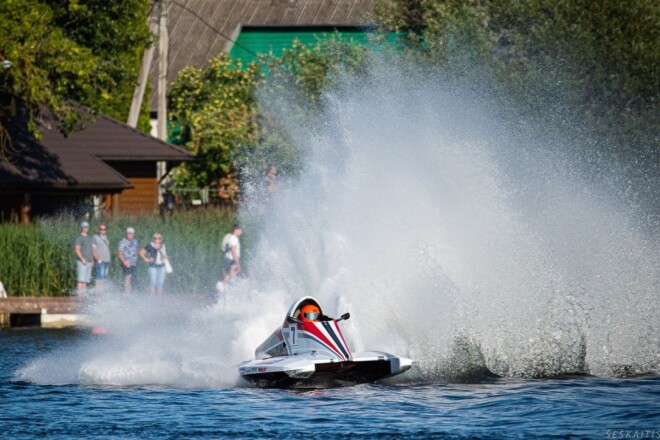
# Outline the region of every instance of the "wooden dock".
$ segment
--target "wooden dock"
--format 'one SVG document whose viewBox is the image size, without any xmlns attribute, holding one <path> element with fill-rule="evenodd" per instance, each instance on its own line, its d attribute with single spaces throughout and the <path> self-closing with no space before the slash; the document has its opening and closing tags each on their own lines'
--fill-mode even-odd
<svg viewBox="0 0 660 440">
<path fill-rule="evenodd" d="M 0 299 L 0 327 L 35 327 L 58 328 L 71 327 L 85 325 L 85 316 L 79 313 L 80 308 L 80 300 L 76 297 L 7 297 Z"/>
</svg>

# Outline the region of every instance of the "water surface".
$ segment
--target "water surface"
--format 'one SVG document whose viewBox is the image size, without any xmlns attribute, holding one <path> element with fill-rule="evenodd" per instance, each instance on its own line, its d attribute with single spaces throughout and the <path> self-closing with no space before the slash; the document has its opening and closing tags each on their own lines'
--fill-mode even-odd
<svg viewBox="0 0 660 440">
<path fill-rule="evenodd" d="M 214 438 L 345 438 L 421 438 L 660 438 L 660 377 L 652 376 L 626 379 L 579 377 L 556 380 L 528 380 L 500 379 L 490 383 L 405 385 L 369 385 L 314 391 L 263 390 L 246 387 L 211 389 L 181 389 L 142 387 L 107 387 L 72 385 L 40 385 L 16 380 L 15 373 L 21 366 L 56 349 L 63 349 L 91 336 L 79 331 L 8 330 L 0 332 L 0 424 L 3 437 L 12 438 Z"/>
</svg>

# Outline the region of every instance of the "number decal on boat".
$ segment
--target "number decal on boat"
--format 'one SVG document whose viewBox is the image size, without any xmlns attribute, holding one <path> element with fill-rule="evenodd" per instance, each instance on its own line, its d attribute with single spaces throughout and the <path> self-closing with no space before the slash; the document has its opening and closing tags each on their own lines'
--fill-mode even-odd
<svg viewBox="0 0 660 440">
<path fill-rule="evenodd" d="M 297 326 L 293 325 L 289 327 L 289 328 L 291 336 L 291 344 L 295 346 L 296 344 L 297 346 Z"/>
</svg>

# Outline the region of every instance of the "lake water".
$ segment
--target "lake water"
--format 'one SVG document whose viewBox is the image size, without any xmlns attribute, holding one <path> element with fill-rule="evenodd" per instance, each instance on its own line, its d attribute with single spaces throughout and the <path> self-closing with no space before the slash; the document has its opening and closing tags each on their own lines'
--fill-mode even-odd
<svg viewBox="0 0 660 440">
<path fill-rule="evenodd" d="M 558 380 L 525 380 L 503 379 L 488 383 L 405 385 L 364 385 L 346 388 L 311 391 L 264 390 L 238 386 L 209 389 L 178 389 L 163 387 L 123 386 L 43 385 L 17 380 L 16 373 L 21 367 L 54 351 L 65 350 L 93 337 L 82 331 L 19 329 L 0 331 L 0 438 L 32 438 L 45 436 L 51 438 L 300 438 L 421 438 L 426 437 L 449 438 L 660 438 L 660 376 L 620 379 L 588 377 L 577 377 Z"/>
<path fill-rule="evenodd" d="M 630 170 L 612 160 L 585 126 L 553 128 L 489 99 L 488 83 L 482 90 L 375 60 L 363 79 L 339 78 L 342 86 L 328 93 L 322 123 L 300 120 L 296 103 L 282 103 L 279 95 L 261 101 L 272 108 L 300 152 L 299 172 L 281 173 L 276 194 L 263 194 L 261 152 L 243 180 L 246 197 L 237 214 L 245 230 L 243 260 L 249 273 L 215 300 L 196 305 L 187 295 L 213 292 L 177 292 L 166 282 L 164 298 L 142 298 L 113 292 L 84 311 L 93 322 L 111 333 L 101 337 L 82 332 L 30 330 L 0 331 L 0 436 L 80 438 L 267 438 L 401 438 L 660 438 L 660 304 L 658 296 L 660 234 L 656 198 L 646 200 L 658 178 L 642 169 L 644 157 Z M 415 367 L 392 383 L 304 392 L 254 389 L 239 383 L 235 365 L 252 357 L 257 346 L 282 322 L 289 304 L 306 294 L 315 296 L 329 317 L 351 312 L 351 319 L 340 324 L 352 351 L 379 350 L 415 359 Z M 211 271 L 219 261 L 198 261 L 195 248 L 167 248 L 176 268 L 170 279 L 185 270 L 184 256 Z M 481 380 L 490 373 L 502 378 Z"/>
</svg>

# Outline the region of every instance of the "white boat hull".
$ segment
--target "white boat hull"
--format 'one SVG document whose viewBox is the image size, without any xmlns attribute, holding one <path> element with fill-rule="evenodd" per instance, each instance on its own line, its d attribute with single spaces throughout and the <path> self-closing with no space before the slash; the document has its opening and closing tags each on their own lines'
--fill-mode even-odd
<svg viewBox="0 0 660 440">
<path fill-rule="evenodd" d="M 239 366 L 239 375 L 247 381 L 261 387 L 290 388 L 318 388 L 349 385 L 373 382 L 402 373 L 411 368 L 412 360 L 380 351 L 351 352 L 338 325 L 341 320 L 349 319 L 350 315 L 346 312 L 340 319 L 333 319 L 323 314 L 317 301 L 312 297 L 303 297 L 292 304 L 282 325 L 275 330 L 255 351 L 255 360 L 245 362 Z M 316 320 L 304 320 L 300 318 L 302 306 L 313 305 L 319 309 Z"/>
<path fill-rule="evenodd" d="M 249 361 L 240 365 L 239 372 L 242 378 L 257 386 L 267 388 L 313 388 L 342 386 L 373 382 L 400 374 L 410 369 L 413 362 L 409 359 L 395 356 L 391 354 L 382 352 L 362 352 L 353 354 L 353 359 L 349 361 L 340 361 L 333 359 L 310 355 L 282 356 L 265 359 Z"/>
</svg>

